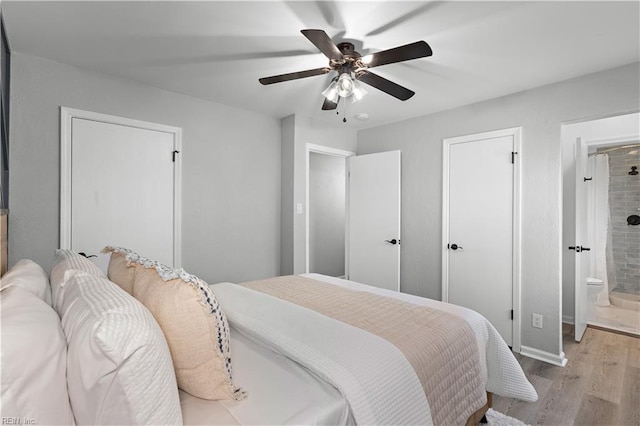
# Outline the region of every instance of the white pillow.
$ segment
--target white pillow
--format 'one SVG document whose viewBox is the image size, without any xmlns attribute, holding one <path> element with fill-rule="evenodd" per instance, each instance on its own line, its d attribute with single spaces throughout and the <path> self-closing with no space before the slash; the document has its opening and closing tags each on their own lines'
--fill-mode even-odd
<svg viewBox="0 0 640 426">
<path fill-rule="evenodd" d="M 70 275 L 64 289 L 65 295 L 58 310 L 68 345 L 67 366 L 68 389 L 72 408 L 78 424 L 182 424 L 182 418 L 176 379 L 168 347 L 160 328 L 149 311 L 139 302 L 106 278 L 78 271 Z"/>
<path fill-rule="evenodd" d="M 41 299 L 27 290 L 18 286 L 2 289 L 0 300 L 2 347 L 0 362 L 2 373 L 1 387 L 2 419 L 19 418 L 25 425 L 27 420 L 35 425 L 52 424 L 74 424 L 74 418 L 71 410 L 67 389 L 66 369 L 67 361 L 67 345 L 58 316 L 54 310 Z"/>
<path fill-rule="evenodd" d="M 64 296 L 64 289 L 67 279 L 77 271 L 82 271 L 94 275 L 106 278 L 106 274 L 95 264 L 85 257 L 70 250 L 64 249 L 57 249 L 55 253 L 55 259 L 50 274 L 50 283 L 52 300 L 51 304 L 58 312 Z"/>
<path fill-rule="evenodd" d="M 29 259 L 23 259 L 18 262 L 8 271 L 2 277 L 0 290 L 13 286 L 21 287 L 29 291 L 37 296 L 51 306 L 51 290 L 48 277 L 46 273 L 41 266 Z"/>
</svg>

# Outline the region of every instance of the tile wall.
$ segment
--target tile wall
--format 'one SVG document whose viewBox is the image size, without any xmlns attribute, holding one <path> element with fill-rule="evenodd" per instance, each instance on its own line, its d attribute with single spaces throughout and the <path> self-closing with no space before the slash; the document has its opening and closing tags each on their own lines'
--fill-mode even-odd
<svg viewBox="0 0 640 426">
<path fill-rule="evenodd" d="M 615 291 L 640 295 L 640 225 L 632 226 L 628 224 L 627 219 L 630 215 L 640 215 L 640 144 L 629 147 L 612 150 L 605 150 L 609 156 L 610 179 L 609 188 L 609 199 L 612 229 L 613 255 L 615 262 L 615 276 L 616 284 Z M 638 174 L 630 175 L 633 166 L 637 168 Z"/>
</svg>

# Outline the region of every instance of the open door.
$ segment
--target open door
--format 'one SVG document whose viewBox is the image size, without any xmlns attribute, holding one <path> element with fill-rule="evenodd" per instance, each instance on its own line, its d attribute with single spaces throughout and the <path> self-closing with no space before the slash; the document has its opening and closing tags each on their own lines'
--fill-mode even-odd
<svg viewBox="0 0 640 426">
<path fill-rule="evenodd" d="M 581 254 L 585 251 L 589 251 L 591 248 L 580 246 L 588 239 L 587 212 L 587 186 L 592 182 L 591 177 L 587 176 L 588 147 L 584 141 L 578 138 L 576 142 L 576 198 L 575 245 L 567 247 L 575 252 L 575 340 L 579 342 L 582 338 L 585 332 L 587 324 L 587 308 L 588 304 L 587 285 L 587 277 L 589 270 L 589 266 L 588 257 Z"/>
<path fill-rule="evenodd" d="M 400 245 L 401 155 L 400 151 L 386 152 L 350 157 L 348 161 L 348 224 L 346 260 L 348 279 L 377 287 L 398 291 L 400 290 Z"/>
</svg>

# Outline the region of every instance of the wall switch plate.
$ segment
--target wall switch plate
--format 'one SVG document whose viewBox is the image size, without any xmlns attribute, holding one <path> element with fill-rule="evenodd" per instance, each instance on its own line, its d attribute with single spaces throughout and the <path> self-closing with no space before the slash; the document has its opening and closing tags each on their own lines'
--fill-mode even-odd
<svg viewBox="0 0 640 426">
<path fill-rule="evenodd" d="M 303 204 L 301 203 L 297 203 L 296 208 L 296 213 L 299 214 L 303 214 Z"/>
<path fill-rule="evenodd" d="M 538 314 L 532 314 L 532 326 L 535 328 L 543 329 L 543 319 L 542 315 Z"/>
</svg>

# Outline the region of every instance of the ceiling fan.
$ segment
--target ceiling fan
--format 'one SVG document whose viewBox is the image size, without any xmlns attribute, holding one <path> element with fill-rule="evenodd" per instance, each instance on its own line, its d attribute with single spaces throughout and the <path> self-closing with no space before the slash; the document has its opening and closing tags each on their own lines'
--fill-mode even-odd
<svg viewBox="0 0 640 426">
<path fill-rule="evenodd" d="M 420 41 L 375 53 L 364 57 L 354 50 L 354 44 L 347 42 L 343 42 L 336 45 L 323 30 L 315 29 L 303 29 L 302 34 L 318 48 L 329 60 L 329 66 L 325 67 L 272 76 L 258 79 L 261 84 L 266 85 L 308 77 L 326 74 L 332 71 L 337 71 L 339 75 L 332 79 L 331 85 L 323 93 L 325 99 L 322 106 L 323 110 L 335 110 L 341 98 L 347 98 L 351 97 L 353 101 L 360 99 L 366 92 L 358 83 L 363 82 L 384 92 L 404 102 L 416 93 L 408 89 L 369 71 L 373 67 L 415 59 L 432 55 L 432 51 L 429 45 L 424 41 Z"/>
</svg>

